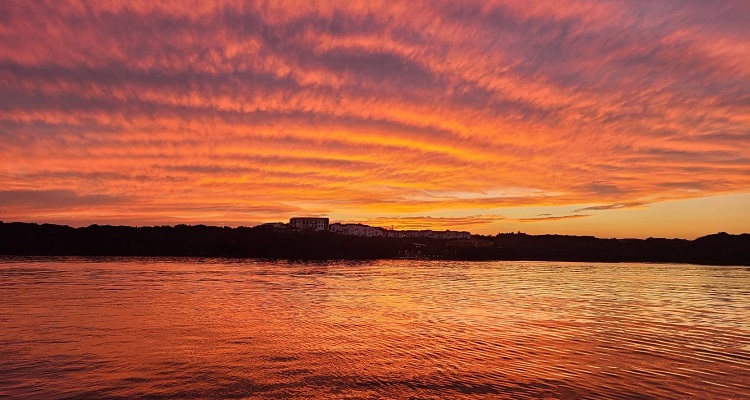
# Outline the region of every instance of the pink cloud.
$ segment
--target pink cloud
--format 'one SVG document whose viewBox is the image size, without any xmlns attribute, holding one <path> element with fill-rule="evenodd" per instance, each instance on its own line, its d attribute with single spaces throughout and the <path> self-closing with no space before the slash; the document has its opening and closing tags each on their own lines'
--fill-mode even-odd
<svg viewBox="0 0 750 400">
<path fill-rule="evenodd" d="M 189 210 L 214 208 L 212 212 L 243 218 L 233 211 L 273 205 L 252 220 L 285 219 L 289 210 L 335 211 L 339 208 L 376 215 L 396 212 L 423 213 L 461 209 L 474 216 L 499 207 L 540 205 L 621 204 L 747 191 L 750 187 L 748 138 L 750 77 L 747 54 L 749 35 L 739 15 L 748 15 L 746 2 L 723 2 L 719 5 L 690 1 L 663 3 L 603 2 L 418 2 L 268 3 L 226 2 L 188 6 L 166 2 L 132 3 L 112 1 L 84 5 L 72 2 L 3 2 L 0 7 L 0 186 L 9 190 L 72 191 L 78 196 L 133 196 L 127 215 L 167 219 Z M 522 186 L 536 196 L 415 199 L 420 191 L 490 192 Z M 87 205 L 62 202 L 56 212 L 85 212 Z"/>
</svg>

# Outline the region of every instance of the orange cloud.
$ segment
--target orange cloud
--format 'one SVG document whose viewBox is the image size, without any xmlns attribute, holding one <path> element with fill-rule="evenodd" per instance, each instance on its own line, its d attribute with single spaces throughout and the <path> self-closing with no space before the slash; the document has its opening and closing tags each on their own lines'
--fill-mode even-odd
<svg viewBox="0 0 750 400">
<path fill-rule="evenodd" d="M 551 216 L 542 216 L 526 218 L 517 219 L 518 222 L 546 222 L 560 220 L 574 219 L 588 217 L 591 215 L 585 214 L 573 214 L 575 215 Z"/>
<path fill-rule="evenodd" d="M 475 215 L 493 215 L 508 207 L 566 206 L 607 212 L 653 202 L 750 191 L 750 137 L 748 36 L 743 17 L 750 11 L 743 1 L 715 5 L 680 1 L 667 4 L 572 1 L 564 2 L 479 1 L 339 2 L 216 2 L 189 6 L 159 1 L 143 3 L 112 1 L 92 3 L 56 2 L 5 2 L 0 5 L 0 188 L 0 205 L 36 192 L 37 200 L 2 210 L 0 217 L 43 222 L 54 218 L 92 223 L 100 220 L 218 222 L 236 225 L 288 218 L 291 213 L 331 213 L 366 222 L 393 215 L 464 214 L 456 220 L 424 220 L 425 226 L 492 226 Z M 112 202 L 96 205 L 87 200 L 107 198 Z"/>
</svg>

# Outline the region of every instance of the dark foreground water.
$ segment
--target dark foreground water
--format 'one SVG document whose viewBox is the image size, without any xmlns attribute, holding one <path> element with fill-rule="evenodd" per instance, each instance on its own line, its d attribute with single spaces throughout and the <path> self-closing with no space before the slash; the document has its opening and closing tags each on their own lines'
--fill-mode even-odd
<svg viewBox="0 0 750 400">
<path fill-rule="evenodd" d="M 395 261 L 318 263 L 177 259 L 0 259 L 0 397 L 19 398 L 509 398 L 659 398 L 750 398 L 750 268 L 646 264 L 597 264 L 538 262 L 494 262 L 490 263 Z"/>
</svg>

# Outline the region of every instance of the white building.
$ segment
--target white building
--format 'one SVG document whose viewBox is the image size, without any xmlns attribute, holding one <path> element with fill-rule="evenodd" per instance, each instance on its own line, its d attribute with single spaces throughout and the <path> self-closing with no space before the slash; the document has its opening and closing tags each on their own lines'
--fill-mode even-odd
<svg viewBox="0 0 750 400">
<path fill-rule="evenodd" d="M 334 233 L 353 236 L 368 237 L 412 238 L 427 238 L 448 240 L 453 239 L 471 239 L 471 233 L 464 231 L 455 231 L 447 230 L 443 231 L 423 230 L 388 230 L 383 228 L 366 225 L 359 223 L 337 223 L 329 224 L 329 218 L 311 217 L 292 217 L 288 226 L 291 230 L 304 231 L 330 231 Z M 276 229 L 280 229 L 286 225 L 278 223 L 279 224 L 264 224 L 264 227 L 268 227 Z"/>
<path fill-rule="evenodd" d="M 443 239 L 471 239 L 471 233 L 466 231 L 453 231 L 447 230 L 445 231 L 433 231 L 432 238 Z"/>
<path fill-rule="evenodd" d="M 406 238 L 428 238 L 448 240 L 449 239 L 471 239 L 471 233 L 464 231 L 453 231 L 447 230 L 443 231 L 423 230 L 408 230 L 404 231 L 387 231 L 387 237 Z"/>
<path fill-rule="evenodd" d="M 408 238 L 426 238 L 450 240 L 451 239 L 471 239 L 471 233 L 466 231 L 453 231 L 447 230 L 443 231 L 423 230 L 389 230 L 382 228 L 369 226 L 364 224 L 344 223 L 334 223 L 330 225 L 330 231 L 334 233 L 356 236 L 371 237 Z"/>
<path fill-rule="evenodd" d="M 386 236 L 386 231 L 382 228 L 374 227 L 362 224 L 355 224 L 351 223 L 347 224 L 338 223 L 334 223 L 330 225 L 330 231 L 335 233 L 354 236 L 373 237 L 382 237 Z"/>
<path fill-rule="evenodd" d="M 293 229 L 304 231 L 325 231 L 329 229 L 329 218 L 307 217 L 294 217 L 290 219 L 289 226 Z"/>
</svg>

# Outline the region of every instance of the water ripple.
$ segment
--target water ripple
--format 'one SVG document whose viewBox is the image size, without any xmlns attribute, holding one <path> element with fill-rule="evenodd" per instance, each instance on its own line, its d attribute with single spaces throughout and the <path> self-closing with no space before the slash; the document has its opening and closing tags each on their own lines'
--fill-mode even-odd
<svg viewBox="0 0 750 400">
<path fill-rule="evenodd" d="M 0 397 L 65 399 L 88 398 L 480 398 L 590 398 L 595 399 L 750 398 L 750 268 L 720 267 L 660 264 L 593 264 L 587 263 L 390 261 L 301 263 L 254 260 L 114 258 L 0 258 Z"/>
</svg>

